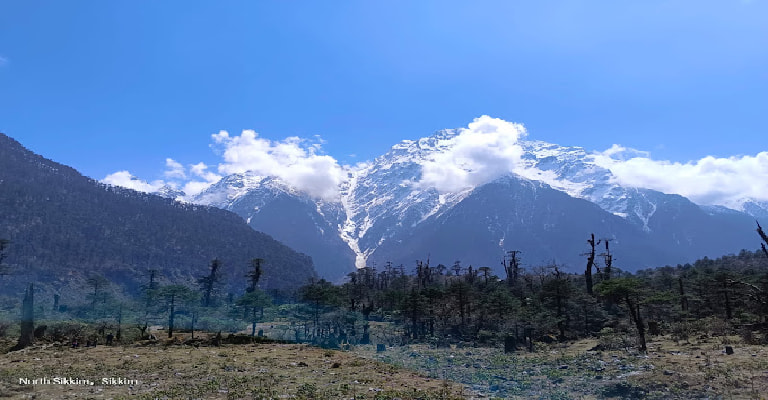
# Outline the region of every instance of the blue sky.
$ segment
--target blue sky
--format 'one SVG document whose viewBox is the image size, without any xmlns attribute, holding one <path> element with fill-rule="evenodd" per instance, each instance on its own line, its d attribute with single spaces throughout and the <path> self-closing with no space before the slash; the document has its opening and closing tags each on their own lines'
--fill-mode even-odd
<svg viewBox="0 0 768 400">
<path fill-rule="evenodd" d="M 467 2 L 433 1 L 227 1 L 223 2 L 179 1 L 5 1 L 0 4 L 0 129 L 32 150 L 98 179 L 122 169 L 148 180 L 162 178 L 169 157 L 184 165 L 202 162 L 215 167 L 221 158 L 211 151 L 212 135 L 224 129 L 235 135 L 252 128 L 263 138 L 278 141 L 290 136 L 323 138 L 322 152 L 346 165 L 375 157 L 400 140 L 424 137 L 439 129 L 464 127 L 481 114 L 525 124 L 529 138 L 605 151 L 614 144 L 650 151 L 654 159 L 685 163 L 708 156 L 723 157 L 757 154 L 767 148 L 765 123 L 768 112 L 768 1 L 648 1 L 489 1 Z"/>
</svg>

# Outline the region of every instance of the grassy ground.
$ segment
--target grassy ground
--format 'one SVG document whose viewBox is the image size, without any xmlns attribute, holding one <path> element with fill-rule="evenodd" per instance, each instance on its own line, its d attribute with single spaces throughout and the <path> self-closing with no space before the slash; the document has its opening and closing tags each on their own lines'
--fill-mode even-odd
<svg viewBox="0 0 768 400">
<path fill-rule="evenodd" d="M 389 346 L 385 352 L 376 352 L 375 346 L 353 346 L 349 352 L 325 350 L 297 344 L 254 344 L 213 347 L 175 345 L 125 346 L 70 349 L 65 346 L 44 345 L 0 356 L 0 398 L 163 398 L 222 399 L 261 398 L 340 399 L 396 399 L 513 398 L 567 399 L 574 398 L 729 399 L 768 398 L 768 347 L 741 344 L 736 337 L 701 337 L 680 344 L 663 335 L 648 341 L 648 354 L 640 355 L 630 347 L 599 351 L 591 350 L 598 344 L 598 340 L 582 340 L 565 344 L 537 345 L 537 352 L 508 354 L 497 348 L 462 347 L 436 348 L 425 345 Z M 94 385 L 19 384 L 19 378 L 42 378 L 67 377 L 92 380 Z M 101 378 L 119 378 L 138 380 L 134 384 L 103 385 Z M 725 343 L 733 344 L 734 355 L 724 354 Z"/>
<path fill-rule="evenodd" d="M 363 357 L 418 372 L 435 379 L 458 382 L 468 386 L 476 397 L 495 398 L 543 399 L 574 398 L 595 399 L 599 398 L 704 399 L 716 398 L 735 399 L 768 399 L 768 346 L 744 344 L 740 337 L 711 333 L 717 331 L 703 326 L 702 331 L 712 331 L 683 341 L 674 341 L 671 335 L 648 337 L 648 352 L 640 355 L 634 348 L 634 338 L 623 334 L 604 336 L 600 339 L 587 339 L 561 344 L 557 343 L 549 345 L 537 343 L 535 352 L 529 353 L 523 349 L 513 354 L 505 354 L 501 348 L 466 347 L 438 348 L 427 345 L 388 346 L 386 352 L 377 353 L 374 346 L 354 346 L 353 351 Z M 371 322 L 371 337 L 374 342 L 396 344 L 398 333 L 389 324 Z M 281 331 L 277 325 L 265 324 L 259 327 L 277 338 Z M 725 345 L 734 347 L 734 355 L 725 354 Z M 592 351 L 599 344 L 612 350 Z"/>
<path fill-rule="evenodd" d="M 424 377 L 391 365 L 361 358 L 352 353 L 326 350 L 295 344 L 248 344 L 217 347 L 197 347 L 179 345 L 127 346 L 84 348 L 73 349 L 65 346 L 38 346 L 0 356 L 0 398 L 68 399 L 73 398 L 106 399 L 114 398 L 165 399 L 244 399 L 257 398 L 342 399 L 458 399 L 469 397 L 464 386 Z M 91 381 L 95 384 L 19 384 L 19 378 L 32 379 L 46 377 L 53 382 L 54 377 L 68 377 Z M 119 378 L 137 380 L 126 384 L 106 385 L 101 383 L 101 378 Z"/>
<path fill-rule="evenodd" d="M 366 357 L 410 369 L 418 370 L 432 377 L 466 383 L 478 397 L 487 396 L 492 398 L 587 399 L 610 398 L 675 399 L 719 398 L 732 399 L 768 399 L 768 351 L 767 347 L 734 344 L 734 354 L 728 356 L 724 351 L 723 338 L 708 338 L 690 343 L 679 344 L 667 337 L 658 337 L 648 343 L 648 354 L 642 355 L 630 348 L 610 351 L 592 351 L 598 340 L 582 340 L 566 344 L 548 345 L 538 344 L 536 353 L 521 351 L 515 354 L 504 354 L 502 350 L 490 348 L 459 348 L 437 349 L 422 345 L 395 347 L 382 354 L 368 348 L 360 353 Z"/>
</svg>

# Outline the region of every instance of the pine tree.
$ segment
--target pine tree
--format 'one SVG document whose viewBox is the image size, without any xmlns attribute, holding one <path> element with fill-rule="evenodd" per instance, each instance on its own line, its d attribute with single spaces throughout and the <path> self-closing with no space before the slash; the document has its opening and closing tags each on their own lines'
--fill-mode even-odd
<svg viewBox="0 0 768 400">
<path fill-rule="evenodd" d="M 255 290 L 245 294 L 236 301 L 236 305 L 244 310 L 242 317 L 250 322 L 251 322 L 252 328 L 251 336 L 256 336 L 256 324 L 264 316 L 264 308 L 272 304 L 271 298 L 265 293 L 259 290 Z"/>
<path fill-rule="evenodd" d="M 641 281 L 635 278 L 618 278 L 599 283 L 597 286 L 598 293 L 612 302 L 619 303 L 623 302 L 627 307 L 631 322 L 635 324 L 639 339 L 639 350 L 644 353 L 647 351 L 645 332 L 645 325 L 640 310 L 640 291 Z"/>
<path fill-rule="evenodd" d="M 161 297 L 166 301 L 166 309 L 168 313 L 168 338 L 172 338 L 175 325 L 175 320 L 176 316 L 183 313 L 184 311 L 178 308 L 189 305 L 190 303 L 199 299 L 199 295 L 186 286 L 182 285 L 170 285 L 162 287 L 159 291 Z"/>
</svg>

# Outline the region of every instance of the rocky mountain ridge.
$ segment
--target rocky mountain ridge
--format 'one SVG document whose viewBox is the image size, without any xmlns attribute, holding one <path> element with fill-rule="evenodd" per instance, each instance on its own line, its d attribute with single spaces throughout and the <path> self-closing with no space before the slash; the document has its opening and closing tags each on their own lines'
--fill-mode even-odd
<svg viewBox="0 0 768 400">
<path fill-rule="evenodd" d="M 583 250 L 587 234 L 592 232 L 616 240 L 617 249 L 642 242 L 642 248 L 624 250 L 634 255 L 621 257 L 625 269 L 631 270 L 660 264 L 685 262 L 706 255 L 716 256 L 750 247 L 754 218 L 768 215 L 766 204 L 745 199 L 742 210 L 697 205 L 682 196 L 619 185 L 610 170 L 598 165 L 593 154 L 580 147 L 565 147 L 541 141 L 519 141 L 523 156 L 513 170 L 487 182 L 453 191 L 441 191 L 422 184 L 424 166 L 452 148 L 459 130 L 444 130 L 418 140 L 404 140 L 373 161 L 351 168 L 335 200 L 314 199 L 277 178 L 246 173 L 228 176 L 201 193 L 186 200 L 230 210 L 240 215 L 254 228 L 269 233 L 293 247 L 312 256 L 321 275 L 337 280 L 355 267 L 378 265 L 388 261 L 408 263 L 438 255 L 447 248 L 466 248 L 440 262 L 454 262 L 448 258 L 463 256 L 467 262 L 498 264 L 506 249 L 521 248 L 521 240 L 512 241 L 503 225 L 519 226 L 513 217 L 533 213 L 539 207 L 562 208 L 563 213 L 578 212 L 584 201 L 595 204 L 594 221 L 580 221 L 582 229 L 548 219 L 528 221 L 522 225 L 534 237 L 549 229 L 574 232 L 570 239 Z M 468 241 L 446 246 L 454 240 L 439 234 L 438 226 L 463 227 L 456 224 L 459 209 L 489 221 L 482 233 L 476 231 L 473 243 L 481 240 L 486 251 L 472 250 Z M 533 208 L 523 209 L 520 203 L 497 204 L 494 213 L 489 213 L 488 202 L 515 195 L 524 187 L 538 187 L 542 191 L 557 191 L 565 196 L 544 196 L 555 204 L 523 202 Z M 530 255 L 532 264 L 548 260 L 569 264 L 571 268 L 580 268 L 578 252 L 533 245 Z M 468 204 L 485 204 L 485 210 L 469 210 Z M 489 256 L 487 243 L 497 243 Z M 414 237 L 414 231 L 431 237 Z M 499 185 L 506 180 L 516 185 Z M 267 212 L 280 215 L 267 218 Z"/>
</svg>

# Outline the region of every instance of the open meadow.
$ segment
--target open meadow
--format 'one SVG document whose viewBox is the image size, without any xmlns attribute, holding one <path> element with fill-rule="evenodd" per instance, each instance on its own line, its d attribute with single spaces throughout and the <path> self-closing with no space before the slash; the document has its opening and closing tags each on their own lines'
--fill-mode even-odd
<svg viewBox="0 0 768 400">
<path fill-rule="evenodd" d="M 244 345 L 223 345 L 219 347 L 194 346 L 178 344 L 154 344 L 146 345 L 81 347 L 76 349 L 63 345 L 39 345 L 0 356 L 0 398 L 25 399 L 72 399 L 76 398 L 103 399 L 135 398 L 144 399 L 273 399 L 282 398 L 315 399 L 461 399 L 470 395 L 461 385 L 425 377 L 396 366 L 359 357 L 355 353 L 326 350 L 300 344 L 256 343 Z M 21 384 L 21 379 L 48 379 L 47 383 Z M 74 382 L 55 383 L 57 378 L 71 378 Z"/>
<path fill-rule="evenodd" d="M 385 352 L 377 352 L 375 345 L 352 345 L 348 351 L 322 349 L 303 344 L 265 343 L 206 345 L 204 339 L 184 344 L 178 340 L 147 342 L 125 345 L 72 348 L 64 344 L 46 343 L 0 356 L 0 398 L 25 399 L 59 399 L 82 398 L 105 399 L 133 398 L 154 399 L 271 399 L 286 398 L 309 399 L 528 399 L 612 398 L 691 399 L 698 398 L 753 399 L 764 398 L 768 390 L 768 352 L 764 346 L 744 344 L 740 337 L 703 335 L 687 340 L 673 340 L 670 335 L 653 337 L 648 343 L 648 354 L 640 354 L 630 345 L 631 337 L 605 333 L 601 338 L 549 344 L 535 343 L 535 352 L 520 351 L 506 355 L 501 348 L 464 345 L 441 347 L 419 344 L 388 346 Z M 733 346 L 734 354 L 726 354 L 725 345 Z"/>
</svg>

